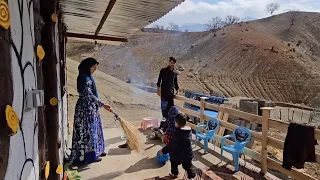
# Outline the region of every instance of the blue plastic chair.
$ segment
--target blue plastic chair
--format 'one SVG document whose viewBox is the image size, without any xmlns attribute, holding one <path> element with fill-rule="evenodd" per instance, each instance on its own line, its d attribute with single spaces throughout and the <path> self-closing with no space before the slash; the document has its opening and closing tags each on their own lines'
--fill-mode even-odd
<svg viewBox="0 0 320 180">
<path fill-rule="evenodd" d="M 204 152 L 207 153 L 208 149 L 208 141 L 211 140 L 213 141 L 215 136 L 215 132 L 219 129 L 220 121 L 215 118 L 214 118 L 210 120 L 209 120 L 206 125 L 198 125 L 196 129 L 196 139 L 199 141 L 204 140 Z M 209 131 L 206 133 L 199 133 L 200 128 L 201 129 L 205 129 Z"/>
<path fill-rule="evenodd" d="M 246 167 L 246 162 L 244 149 L 246 144 L 246 143 L 250 142 L 251 137 L 251 133 L 250 130 L 244 127 L 241 126 L 234 129 L 232 135 L 228 135 L 221 138 L 221 154 L 220 158 L 222 162 L 223 152 L 224 151 L 226 151 L 232 154 L 235 168 L 235 172 L 239 170 L 239 157 L 241 153 L 244 155 L 244 162 Z M 232 145 L 226 145 L 225 146 L 224 141 L 226 138 L 233 138 L 235 141 L 236 142 Z"/>
</svg>

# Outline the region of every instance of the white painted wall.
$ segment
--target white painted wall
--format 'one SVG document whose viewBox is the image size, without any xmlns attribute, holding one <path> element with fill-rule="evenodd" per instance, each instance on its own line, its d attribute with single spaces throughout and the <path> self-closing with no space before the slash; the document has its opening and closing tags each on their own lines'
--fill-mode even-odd
<svg viewBox="0 0 320 180">
<path fill-rule="evenodd" d="M 11 49 L 12 57 L 12 65 L 14 92 L 13 107 L 19 117 L 21 123 L 21 127 L 16 135 L 11 137 L 8 166 L 5 178 L 7 180 L 39 180 L 39 167 L 38 144 L 38 130 L 37 109 L 27 109 L 24 107 L 25 99 L 25 91 L 37 88 L 36 55 L 34 49 L 35 45 L 34 32 L 34 28 L 33 5 L 32 0 L 9 0 L 8 3 L 10 11 L 11 34 L 13 42 Z M 58 33 L 56 33 L 56 41 L 57 63 L 57 70 L 59 109 L 59 137 L 61 141 L 60 158 L 60 162 L 62 165 L 65 149 L 65 143 L 67 139 L 67 96 L 61 97 L 60 84 L 60 75 L 59 40 Z M 56 24 L 56 32 L 58 32 L 58 27 Z"/>
<path fill-rule="evenodd" d="M 57 62 L 56 66 L 57 74 L 57 91 L 59 103 L 58 102 L 59 118 L 59 132 L 58 137 L 61 141 L 61 143 L 65 143 L 64 142 L 63 129 L 63 125 L 62 121 L 63 117 L 63 110 L 62 112 L 63 104 L 61 95 L 61 91 L 60 72 L 60 59 L 59 42 L 58 23 L 57 21 L 55 28 L 56 33 L 55 33 L 56 51 Z M 63 164 L 64 151 L 64 147 L 63 144 L 62 144 L 60 150 L 59 148 L 59 152 L 60 164 Z M 62 178 L 62 175 L 59 177 Z"/>
<path fill-rule="evenodd" d="M 34 69 L 36 63 L 34 51 L 34 40 L 33 3 L 30 3 L 31 8 L 28 8 L 28 3 L 33 0 L 26 0 L 22 1 L 16 0 L 10 0 L 8 3 L 10 11 L 11 33 L 13 44 L 11 49 L 12 57 L 12 66 L 14 90 L 13 108 L 17 113 L 21 122 L 21 126 L 17 134 L 11 137 L 9 159 L 6 176 L 7 180 L 19 179 L 24 180 L 39 179 L 39 168 L 38 145 L 37 110 L 35 109 L 26 110 L 24 106 L 25 100 L 25 91 L 32 89 L 36 89 L 37 86 L 36 73 Z"/>
</svg>

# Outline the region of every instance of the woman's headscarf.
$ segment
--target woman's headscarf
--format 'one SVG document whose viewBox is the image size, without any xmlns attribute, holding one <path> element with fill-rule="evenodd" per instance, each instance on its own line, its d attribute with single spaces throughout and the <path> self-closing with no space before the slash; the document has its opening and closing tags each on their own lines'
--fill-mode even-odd
<svg viewBox="0 0 320 180">
<path fill-rule="evenodd" d="M 180 113 L 179 109 L 175 106 L 172 106 L 169 110 L 168 114 L 169 118 L 173 118 L 174 119 L 176 115 Z"/>
<path fill-rule="evenodd" d="M 97 96 L 98 98 L 98 93 L 96 87 L 94 79 L 91 74 L 90 71 L 91 67 L 92 67 L 99 64 L 97 60 L 93 58 L 87 58 L 83 60 L 78 67 L 79 73 L 78 77 L 77 78 L 77 90 L 79 94 L 82 94 L 88 79 L 90 79 L 92 82 L 92 90 L 93 94 Z"/>
<path fill-rule="evenodd" d="M 168 135 L 172 135 L 174 132 L 176 128 L 175 127 L 175 119 L 176 115 L 180 113 L 179 109 L 175 106 L 173 106 L 169 109 L 168 116 L 168 117 L 166 121 L 167 125 L 167 128 L 165 130 Z"/>
</svg>

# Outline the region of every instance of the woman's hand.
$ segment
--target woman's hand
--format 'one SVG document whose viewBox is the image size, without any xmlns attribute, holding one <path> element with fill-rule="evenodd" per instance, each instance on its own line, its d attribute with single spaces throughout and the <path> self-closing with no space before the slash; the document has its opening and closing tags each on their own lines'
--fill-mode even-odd
<svg viewBox="0 0 320 180">
<path fill-rule="evenodd" d="M 107 111 L 112 112 L 113 112 L 111 106 L 107 104 L 104 104 L 103 106 Z"/>
<path fill-rule="evenodd" d="M 163 154 L 162 150 L 160 150 L 159 149 L 158 154 L 162 156 Z"/>
</svg>

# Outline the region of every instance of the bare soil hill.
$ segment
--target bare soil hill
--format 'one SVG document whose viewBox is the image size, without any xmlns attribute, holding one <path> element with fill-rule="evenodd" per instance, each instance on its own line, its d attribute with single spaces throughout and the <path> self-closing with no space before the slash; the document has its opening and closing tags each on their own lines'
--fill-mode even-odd
<svg viewBox="0 0 320 180">
<path fill-rule="evenodd" d="M 118 114 L 122 117 L 127 120 L 132 122 L 137 125 L 141 122 L 142 118 L 152 116 L 161 119 L 160 102 L 159 97 L 155 94 L 149 93 L 124 82 L 116 78 L 106 74 L 100 71 L 96 71 L 93 76 L 94 76 L 97 86 L 99 94 L 99 98 L 104 102 L 109 103 Z M 68 58 L 67 63 L 68 75 L 67 73 L 68 81 L 68 117 L 70 125 L 69 126 L 71 131 L 73 120 L 75 106 L 78 98 L 78 93 L 76 89 L 76 81 L 78 73 L 78 68 L 79 63 Z M 102 122 L 104 128 L 116 127 L 120 124 L 114 122 L 113 115 L 102 108 L 101 108 L 99 112 L 101 116 Z"/>
<path fill-rule="evenodd" d="M 180 86 L 185 89 L 189 89 L 213 95 L 232 97 L 239 96 L 302 104 L 313 106 L 320 104 L 320 13 L 294 12 L 289 12 L 264 19 L 232 25 L 219 30 L 215 36 L 213 32 L 189 33 L 153 33 L 139 32 L 130 39 L 128 43 L 124 43 L 120 47 L 104 46 L 98 51 L 93 50 L 94 45 L 72 43 L 68 45 L 70 56 L 79 60 L 90 55 L 98 58 L 101 63 L 99 70 L 125 81 L 130 77 L 134 83 L 143 83 L 150 82 L 153 86 L 160 69 L 166 66 L 168 57 L 175 56 L 178 60 L 178 65 Z"/>
</svg>

